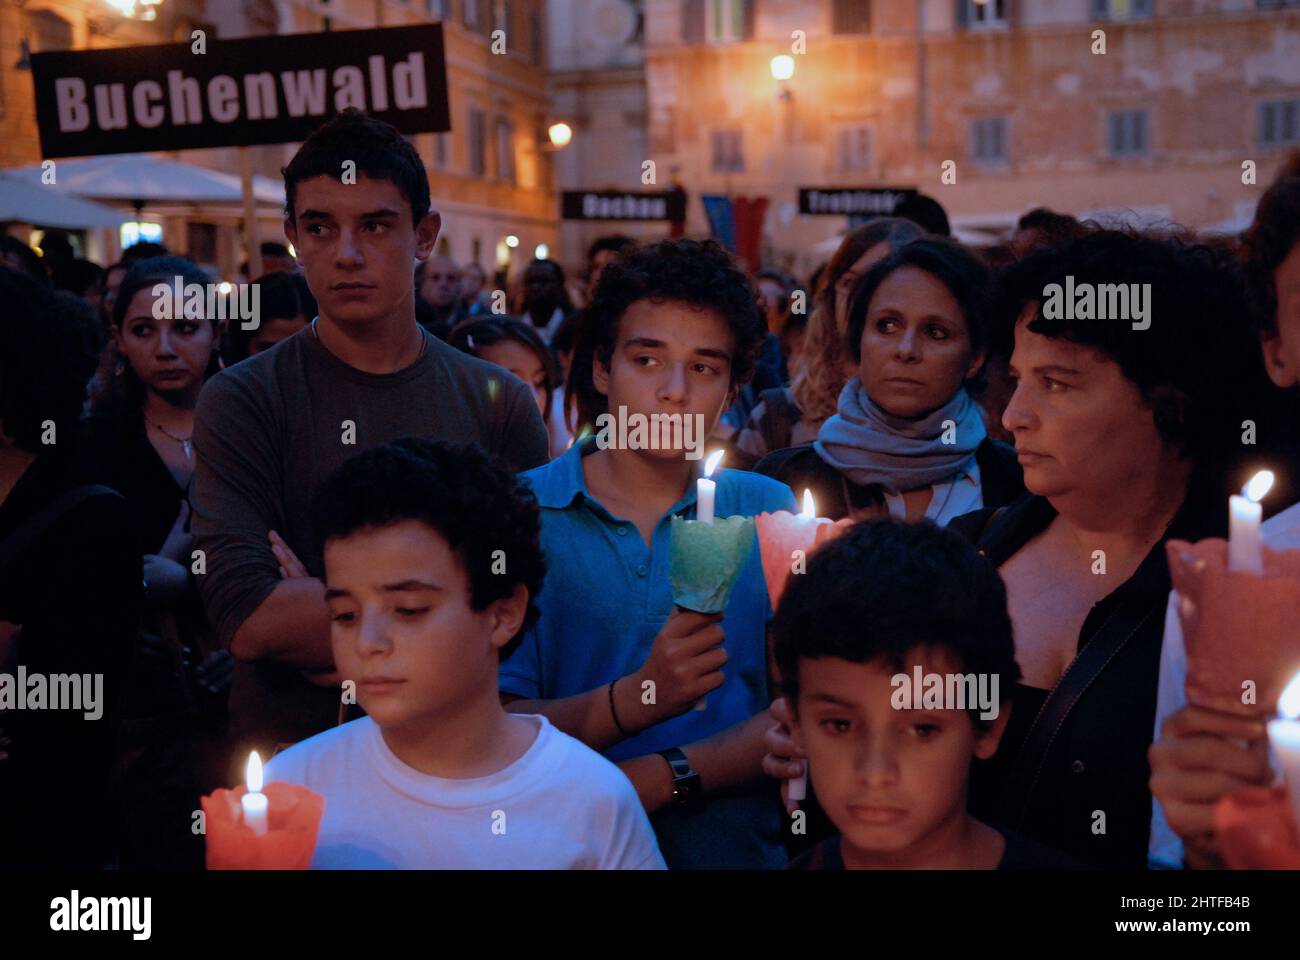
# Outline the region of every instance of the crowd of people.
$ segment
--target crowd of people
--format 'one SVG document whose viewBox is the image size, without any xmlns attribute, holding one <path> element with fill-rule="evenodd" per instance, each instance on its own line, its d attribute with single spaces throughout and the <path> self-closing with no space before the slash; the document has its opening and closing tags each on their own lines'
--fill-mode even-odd
<svg viewBox="0 0 1300 960">
<path fill-rule="evenodd" d="M 713 240 L 598 239 L 575 280 L 555 260 L 532 259 L 516 288 L 436 251 L 441 224 L 418 153 L 391 127 L 350 109 L 315 131 L 284 169 L 287 247 L 269 246 L 256 326 L 159 304 L 160 287 L 213 282 L 198 266 L 156 244 L 138 244 L 108 269 L 0 239 L 0 674 L 102 676 L 101 714 L 0 707 L 0 864 L 93 868 L 202 868 L 199 797 L 240 781 L 251 750 L 269 759 L 267 778 L 305 785 L 326 799 L 313 867 L 518 868 L 1070 869 L 1221 866 L 1211 811 L 1230 791 L 1272 783 L 1263 724 L 1187 705 L 1170 639 L 1168 542 L 1225 535 L 1227 498 L 1260 466 L 1280 477 L 1263 531 L 1270 546 L 1300 548 L 1300 423 L 1300 154 L 1282 168 L 1241 240 L 1107 227 L 1036 208 L 1002 248 L 973 251 L 950 237 L 943 209 L 927 196 L 853 229 L 806 283 L 777 268 L 752 273 Z M 820 516 L 852 525 L 813 553 L 774 602 L 755 540 L 722 613 L 699 613 L 673 602 L 673 523 L 696 517 L 700 461 L 683 448 L 605 443 L 596 425 L 612 412 L 690 416 L 725 455 L 713 499 L 718 518 L 797 510 L 807 489 Z M 899 709 L 893 678 L 912 673 L 992 677 L 992 704 Z M 1052 286 L 1146 289 L 1146 317 L 1044 308 Z M 340 182 L 343 160 L 356 162 L 356 183 Z"/>
</svg>

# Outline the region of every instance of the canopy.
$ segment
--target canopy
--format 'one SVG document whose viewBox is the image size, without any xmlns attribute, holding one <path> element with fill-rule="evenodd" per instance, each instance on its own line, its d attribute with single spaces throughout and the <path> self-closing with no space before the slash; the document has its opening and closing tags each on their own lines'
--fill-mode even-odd
<svg viewBox="0 0 1300 960">
<path fill-rule="evenodd" d="M 15 168 L 3 172 L 46 190 L 69 196 L 124 202 L 141 205 L 152 203 L 242 203 L 241 181 L 238 176 L 199 166 L 161 158 L 147 154 L 123 154 L 98 157 L 55 161 L 56 184 L 41 184 L 42 167 L 38 166 Z M 254 195 L 257 203 L 280 206 L 284 199 L 283 184 L 264 176 L 254 176 Z"/>
<path fill-rule="evenodd" d="M 10 176 L 8 171 L 0 170 L 0 222 L 17 222 L 39 227 L 77 229 L 116 227 L 128 218 L 106 206 L 60 192 L 52 185 L 33 185 L 24 178 Z"/>
</svg>

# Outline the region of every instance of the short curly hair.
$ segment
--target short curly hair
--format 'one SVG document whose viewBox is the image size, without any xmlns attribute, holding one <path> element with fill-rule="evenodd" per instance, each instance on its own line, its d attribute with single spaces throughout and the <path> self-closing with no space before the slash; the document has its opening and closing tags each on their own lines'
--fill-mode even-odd
<svg viewBox="0 0 1300 960">
<path fill-rule="evenodd" d="M 313 499 L 313 526 L 317 549 L 322 552 L 327 541 L 347 537 L 363 529 L 385 527 L 410 519 L 426 524 L 441 536 L 464 568 L 469 584 L 469 607 L 483 612 L 492 602 L 510 597 L 521 584 L 529 593 L 528 611 L 518 633 L 500 652 L 503 661 L 517 648 L 525 633 L 536 621 L 540 612 L 535 600 L 542 586 L 545 564 L 540 543 L 540 513 L 534 496 L 503 463 L 487 456 L 477 445 L 405 437 L 351 457 L 322 483 Z M 503 551 L 507 561 L 504 573 L 493 573 L 495 551 Z"/>
<path fill-rule="evenodd" d="M 733 336 L 734 344 L 731 360 L 731 386 L 743 386 L 751 377 L 767 328 L 757 304 L 758 294 L 746 273 L 723 247 L 713 240 L 664 240 L 641 248 L 604 269 L 590 306 L 584 311 L 566 391 L 574 395 L 579 415 L 579 429 L 593 426 L 598 416 L 608 411 L 607 399 L 596 390 L 590 373 L 593 357 L 609 365 L 617 342 L 619 322 L 630 307 L 637 301 L 680 302 L 696 308 L 712 309 L 722 316 Z"/>
<path fill-rule="evenodd" d="M 82 412 L 87 382 L 94 370 L 95 359 L 78 316 L 78 298 L 59 295 L 48 285 L 10 268 L 0 265 L 0 302 L 5 305 L 0 325 L 0 428 L 20 449 L 37 455 L 49 449 L 41 443 L 46 420 L 54 422 L 58 436 L 75 431 Z"/>
<path fill-rule="evenodd" d="M 1004 584 L 996 569 L 965 539 L 928 521 L 908 523 L 893 519 L 862 521 L 809 556 L 805 573 L 790 578 L 773 621 L 774 653 L 784 694 L 797 710 L 800 659 L 837 658 L 860 664 L 880 660 L 896 672 L 904 671 L 906 654 L 918 645 L 945 649 L 957 659 L 961 672 L 996 675 L 1005 699 L 1019 677 Z"/>
<path fill-rule="evenodd" d="M 349 107 L 312 132 L 282 172 L 286 192 L 285 215 L 291 225 L 296 223 L 295 204 L 297 186 L 300 182 L 320 176 L 341 177 L 345 160 L 355 163 L 355 172 L 373 179 L 391 181 L 407 201 L 411 209 L 414 225 L 418 225 L 429 211 L 431 203 L 429 180 L 422 161 L 415 147 L 392 125 Z"/>
<path fill-rule="evenodd" d="M 1291 174 L 1289 169 L 1271 184 L 1259 201 L 1253 222 L 1243 237 L 1243 252 L 1249 298 L 1256 326 L 1264 336 L 1274 336 L 1277 331 L 1277 304 L 1275 274 L 1278 267 L 1300 242 L 1300 173 Z M 1300 170 L 1300 151 L 1292 165 Z"/>
</svg>

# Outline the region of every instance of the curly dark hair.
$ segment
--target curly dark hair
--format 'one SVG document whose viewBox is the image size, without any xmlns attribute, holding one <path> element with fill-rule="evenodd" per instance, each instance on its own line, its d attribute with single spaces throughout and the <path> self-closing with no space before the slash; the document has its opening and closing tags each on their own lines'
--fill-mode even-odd
<svg viewBox="0 0 1300 960">
<path fill-rule="evenodd" d="M 757 292 L 744 271 L 721 245 L 712 240 L 667 239 L 638 249 L 623 260 L 609 265 L 603 272 L 592 301 L 584 313 L 565 392 L 577 404 L 579 432 L 593 430 L 598 416 L 609 411 L 607 399 L 594 388 L 591 366 L 594 357 L 610 365 L 617 340 L 619 322 L 630 306 L 639 301 L 677 302 L 718 312 L 726 322 L 734 340 L 730 374 L 732 387 L 743 386 L 752 377 L 754 365 L 767 330 L 757 306 Z"/>
<path fill-rule="evenodd" d="M 998 675 L 1000 693 L 1005 701 L 1021 674 L 1014 653 L 1012 625 L 1008 613 L 1005 587 L 996 569 L 965 539 L 928 521 L 913 523 L 887 519 L 861 522 L 808 557 L 806 572 L 790 578 L 773 621 L 774 651 L 783 689 L 793 709 L 798 709 L 800 659 L 832 657 L 862 664 L 880 659 L 893 671 L 904 671 L 906 654 L 919 644 L 944 649 L 958 660 L 961 672 Z M 978 724 L 978 706 L 970 712 Z"/>
<path fill-rule="evenodd" d="M 931 275 L 945 286 L 961 308 L 974 354 L 984 351 L 988 345 L 987 315 L 990 286 L 990 271 L 980 259 L 956 241 L 941 236 L 925 236 L 896 248 L 857 281 L 848 299 L 846 348 L 856 363 L 861 360 L 861 343 L 870 302 L 884 280 L 900 268 L 913 267 Z M 970 380 L 978 381 L 979 373 Z"/>
<path fill-rule="evenodd" d="M 471 610 L 482 611 L 495 601 L 510 597 L 518 584 L 527 588 L 530 603 L 520 631 L 499 653 L 503 662 L 514 650 L 541 613 L 535 601 L 543 582 L 545 564 L 540 544 L 540 513 L 534 496 L 506 465 L 490 457 L 475 445 L 406 437 L 353 456 L 321 483 L 313 498 L 313 526 L 318 552 L 331 539 L 344 538 L 365 528 L 387 526 L 407 520 L 418 520 L 436 531 L 463 565 L 469 582 Z M 506 574 L 493 573 L 494 553 L 500 549 L 507 559 Z"/>
<path fill-rule="evenodd" d="M 1241 420 L 1265 389 L 1260 355 L 1240 308 L 1243 296 L 1240 271 L 1227 253 L 1176 235 L 1149 235 L 1130 230 L 1096 230 L 1063 246 L 1039 250 L 1009 268 L 998 278 L 994 309 L 999 351 L 1010 355 L 1016 325 L 1027 304 L 1036 305 L 1028 330 L 1092 347 L 1118 363 L 1124 376 L 1135 384 L 1152 409 L 1158 433 L 1196 466 L 1222 462 L 1238 447 Z M 1069 276 L 1076 285 L 1151 284 L 1149 329 L 1135 330 L 1128 319 L 1045 319 L 1042 312 L 1047 285 L 1065 285 Z"/>
<path fill-rule="evenodd" d="M 429 182 L 422 160 L 414 147 L 394 126 L 349 107 L 312 132 L 282 172 L 286 190 L 285 213 L 290 225 L 297 224 L 294 203 L 299 182 L 320 176 L 341 177 L 345 160 L 354 162 L 357 175 L 393 182 L 411 207 L 413 225 L 417 226 L 429 211 L 431 202 Z"/>
<path fill-rule="evenodd" d="M 1278 267 L 1300 241 L 1300 173 L 1289 175 L 1285 172 L 1269 186 L 1259 201 L 1252 224 L 1243 237 L 1243 253 L 1248 293 L 1255 325 L 1264 336 L 1274 336 L 1277 332 L 1277 301 L 1274 274 Z M 1300 152 L 1296 153 L 1295 167 L 1300 167 Z"/>
<path fill-rule="evenodd" d="M 74 296 L 61 297 L 47 284 L 11 268 L 0 266 L 0 303 L 4 303 L 4 316 L 0 324 L 0 428 L 20 449 L 37 455 L 49 449 L 41 443 L 45 420 L 54 422 L 58 437 L 74 432 L 82 412 L 86 383 L 96 362 L 86 343 L 84 324 L 78 315 Z"/>
</svg>

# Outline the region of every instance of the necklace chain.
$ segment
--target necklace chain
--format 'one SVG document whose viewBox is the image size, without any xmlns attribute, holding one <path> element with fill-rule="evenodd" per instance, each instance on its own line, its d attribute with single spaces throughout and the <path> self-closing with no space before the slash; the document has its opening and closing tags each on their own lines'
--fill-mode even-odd
<svg viewBox="0 0 1300 960">
<path fill-rule="evenodd" d="M 174 434 L 145 414 L 144 418 L 148 423 L 167 437 L 182 446 L 184 454 L 187 459 L 191 459 L 191 443 L 192 433 L 190 437 L 182 437 Z"/>
<path fill-rule="evenodd" d="M 421 328 L 421 339 L 419 352 L 413 363 L 417 362 L 422 359 L 426 352 L 428 339 L 423 330 Z M 321 342 L 317 327 L 318 316 L 311 321 L 310 328 L 313 335 L 317 342 Z"/>
</svg>

